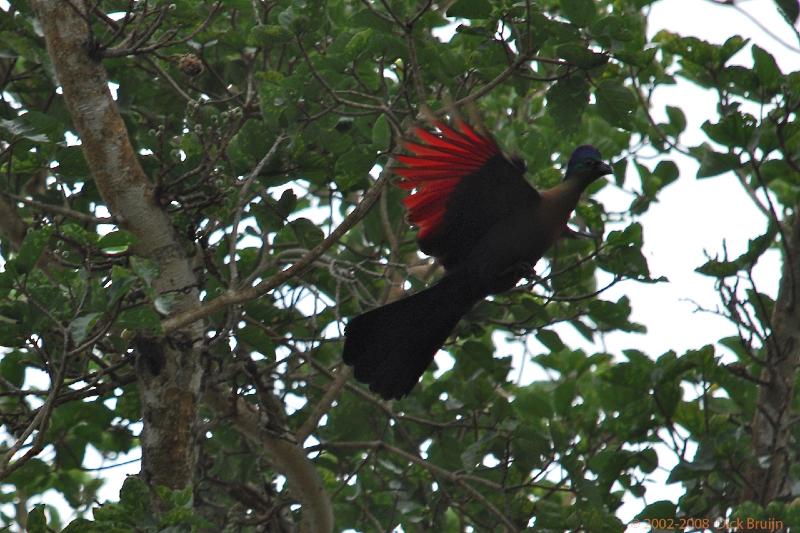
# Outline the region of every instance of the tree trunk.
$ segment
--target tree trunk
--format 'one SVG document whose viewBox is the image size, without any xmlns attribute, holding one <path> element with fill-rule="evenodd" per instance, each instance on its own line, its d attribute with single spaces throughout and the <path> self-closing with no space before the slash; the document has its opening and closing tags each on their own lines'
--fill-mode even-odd
<svg viewBox="0 0 800 533">
<path fill-rule="evenodd" d="M 792 413 L 791 408 L 795 392 L 798 366 L 800 362 L 800 205 L 797 205 L 789 224 L 784 224 L 783 267 L 777 300 L 771 319 L 771 335 L 768 341 L 766 363 L 761 374 L 761 379 L 770 385 L 759 387 L 756 409 L 751 425 L 752 447 L 755 457 L 744 473 L 745 482 L 740 501 L 753 501 L 761 505 L 789 496 L 789 468 L 794 460 L 790 440 Z"/>
<path fill-rule="evenodd" d="M 138 161 L 123 121 L 109 90 L 107 73 L 98 59 L 92 57 L 96 50 L 86 21 L 91 17 L 86 11 L 88 3 L 59 0 L 35 0 L 33 4 L 38 13 L 50 57 L 93 179 L 110 212 L 122 221 L 121 225 L 136 236 L 135 252 L 156 262 L 160 272 L 153 284 L 158 294 L 169 295 L 174 303 L 171 312 L 181 312 L 196 306 L 198 301 L 197 281 L 168 216 L 155 199 L 153 188 Z M 142 407 L 143 431 L 140 438 L 142 449 L 142 476 L 151 488 L 162 486 L 178 489 L 192 486 L 195 473 L 197 409 L 203 371 L 200 359 L 203 335 L 200 321 L 196 321 L 164 338 L 137 338 L 138 361 L 136 366 Z"/>
</svg>

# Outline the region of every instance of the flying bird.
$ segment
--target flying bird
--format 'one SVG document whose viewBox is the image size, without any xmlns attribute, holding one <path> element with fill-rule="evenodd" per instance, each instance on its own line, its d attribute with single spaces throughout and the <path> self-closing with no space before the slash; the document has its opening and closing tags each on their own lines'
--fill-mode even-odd
<svg viewBox="0 0 800 533">
<path fill-rule="evenodd" d="M 403 142 L 408 155 L 395 154 L 393 158 L 404 166 L 393 167 L 401 188 L 412 191 L 404 200 L 410 222 L 418 228 L 417 242 L 422 252 L 437 259 L 445 270 L 444 276 L 434 285 L 420 292 L 362 314 L 350 320 L 345 329 L 344 362 L 354 367 L 354 377 L 385 399 L 400 399 L 411 391 L 459 321 L 475 304 L 488 296 L 510 290 L 523 278 L 531 274 L 536 263 L 558 238 L 573 235 L 566 224 L 585 188 L 595 180 L 613 172 L 595 147 L 587 145 L 577 147 L 569 159 L 564 179 L 552 188 L 539 192 L 524 179 L 525 165 L 521 158 L 505 156 L 492 137 L 479 133 L 464 121 L 456 120 L 454 127 L 441 122 L 434 123 L 438 133 L 418 127 L 415 132 L 420 142 Z"/>
</svg>

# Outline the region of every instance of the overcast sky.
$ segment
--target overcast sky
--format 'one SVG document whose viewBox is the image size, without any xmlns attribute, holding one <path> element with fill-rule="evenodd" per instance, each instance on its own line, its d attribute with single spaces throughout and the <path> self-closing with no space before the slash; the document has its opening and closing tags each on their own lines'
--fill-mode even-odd
<svg viewBox="0 0 800 533">
<path fill-rule="evenodd" d="M 681 178 L 662 192 L 659 199 L 642 219 L 645 233 L 645 253 L 654 276 L 665 275 L 671 282 L 667 284 L 647 285 L 630 283 L 615 287 L 603 298 L 612 299 L 624 295 L 631 297 L 634 320 L 646 324 L 648 332 L 644 335 L 611 334 L 607 339 L 607 346 L 613 354 L 624 348 L 637 348 L 655 357 L 671 348 L 680 353 L 690 348 L 697 348 L 736 333 L 731 324 L 719 317 L 706 313 L 694 313 L 695 306 L 690 299 L 712 309 L 719 303 L 713 280 L 692 271 L 706 261 L 704 250 L 714 255 L 721 252 L 723 240 L 733 258 L 746 250 L 748 240 L 763 233 L 767 222 L 753 205 L 732 173 L 701 180 L 695 179 L 697 163 L 678 154 L 673 157 L 679 165 Z M 737 33 L 774 54 L 783 73 L 800 70 L 800 52 L 785 47 L 768 35 L 744 14 L 730 7 L 700 0 L 663 0 L 654 4 L 649 19 L 651 36 L 664 29 L 686 36 L 693 36 L 718 44 Z M 705 120 L 714 118 L 717 100 L 714 94 L 680 81 L 676 86 L 659 89 L 654 100 L 653 112 L 657 120 L 665 120 L 664 107 L 670 105 L 681 107 L 687 115 L 687 130 L 681 139 L 684 145 L 696 145 L 708 140 L 699 127 Z M 796 38 L 770 0 L 737 1 L 739 6 L 785 42 L 798 46 Z M 759 290 L 775 298 L 780 272 L 780 256 L 772 249 L 761 261 L 755 273 Z M 647 495 L 648 503 L 662 499 L 676 500 L 682 492 L 680 485 L 664 486 L 667 473 L 655 471 L 662 481 L 652 484 Z M 621 508 L 619 516 L 628 522 L 641 510 L 642 500 L 635 500 Z M 749 45 L 733 58 L 731 63 L 753 66 Z M 646 531 L 640 527 L 631 526 L 628 531 Z M 668 460 L 667 454 L 659 453 L 660 459 Z"/>
</svg>

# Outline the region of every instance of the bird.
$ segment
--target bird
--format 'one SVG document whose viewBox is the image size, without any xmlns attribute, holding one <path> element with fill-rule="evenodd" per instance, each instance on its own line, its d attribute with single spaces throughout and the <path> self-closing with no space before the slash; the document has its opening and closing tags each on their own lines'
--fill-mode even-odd
<svg viewBox="0 0 800 533">
<path fill-rule="evenodd" d="M 534 265 L 559 238 L 577 236 L 566 224 L 586 187 L 598 178 L 612 173 L 612 167 L 602 160 L 600 152 L 592 145 L 581 145 L 571 153 L 563 180 L 552 188 L 538 191 L 524 179 L 526 167 L 521 158 L 504 154 L 492 136 L 457 118 L 450 122 L 434 121 L 435 130 L 420 126 L 413 128 L 417 140 L 404 140 L 401 145 L 408 154 L 394 154 L 393 173 L 400 178 L 396 185 L 411 192 L 404 200 L 408 221 L 417 227 L 417 240 L 420 251 L 435 258 L 444 267 L 445 273 L 438 282 L 424 290 L 356 316 L 347 322 L 342 358 L 353 370 L 354 378 L 385 399 L 400 399 L 410 393 L 460 320 L 475 304 L 489 296 L 510 290 L 523 278 L 533 275 Z"/>
</svg>

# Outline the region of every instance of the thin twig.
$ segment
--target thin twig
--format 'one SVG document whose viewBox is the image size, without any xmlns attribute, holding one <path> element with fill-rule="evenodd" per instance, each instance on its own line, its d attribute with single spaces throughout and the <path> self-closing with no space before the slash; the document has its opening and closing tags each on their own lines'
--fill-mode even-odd
<svg viewBox="0 0 800 533">
<path fill-rule="evenodd" d="M 65 216 L 80 221 L 95 224 L 118 224 L 119 221 L 117 217 L 97 217 L 52 204 L 41 202 L 8 192 L 2 191 L 1 194 L 13 200 L 30 206 L 36 209 L 43 211 Z"/>
<path fill-rule="evenodd" d="M 148 56 L 143 56 L 143 59 L 151 66 L 156 69 L 159 73 L 178 94 L 188 102 L 194 102 L 194 99 L 187 93 L 183 89 L 164 69 Z"/>
<path fill-rule="evenodd" d="M 303 443 L 318 426 L 320 420 L 329 410 L 350 376 L 350 367 L 341 366 L 335 374 L 335 378 L 315 407 L 313 411 L 296 432 L 296 438 L 298 443 Z"/>
<path fill-rule="evenodd" d="M 290 267 L 261 282 L 254 286 L 228 291 L 218 297 L 203 304 L 170 317 L 162 321 L 163 331 L 167 334 L 206 317 L 229 306 L 248 301 L 263 295 L 306 271 L 314 262 L 320 256 L 333 245 L 348 231 L 365 216 L 378 198 L 389 179 L 391 174 L 388 163 L 380 176 L 355 208 L 328 237 L 308 251 L 308 253 Z"/>
<path fill-rule="evenodd" d="M 236 253 L 238 241 L 238 227 L 240 223 L 244 209 L 248 202 L 248 195 L 252 184 L 264 168 L 274 156 L 277 151 L 278 146 L 286 139 L 285 135 L 281 134 L 276 139 L 273 144 L 264 156 L 253 169 L 250 174 L 243 182 L 239 191 L 237 206 L 234 213 L 229 240 L 230 276 L 230 286 L 235 287 L 238 281 L 238 268 L 236 258 Z"/>
<path fill-rule="evenodd" d="M 454 473 L 407 451 L 378 440 L 374 441 L 332 442 L 321 444 L 314 448 L 346 448 L 384 450 L 399 456 L 409 461 L 425 468 L 434 474 L 449 481 L 462 488 L 491 511 L 500 521 L 508 531 L 520 531 L 519 527 L 515 524 L 487 498 L 466 482 L 465 476 Z M 476 476 L 469 476 L 472 480 L 476 480 Z M 491 483 L 492 481 L 480 479 Z"/>
<path fill-rule="evenodd" d="M 460 99 L 453 102 L 452 107 L 456 108 L 464 106 L 477 100 L 486 95 L 512 75 L 517 69 L 529 60 L 528 55 L 522 54 L 503 71 L 492 80 L 488 82 L 473 92 Z"/>
</svg>

